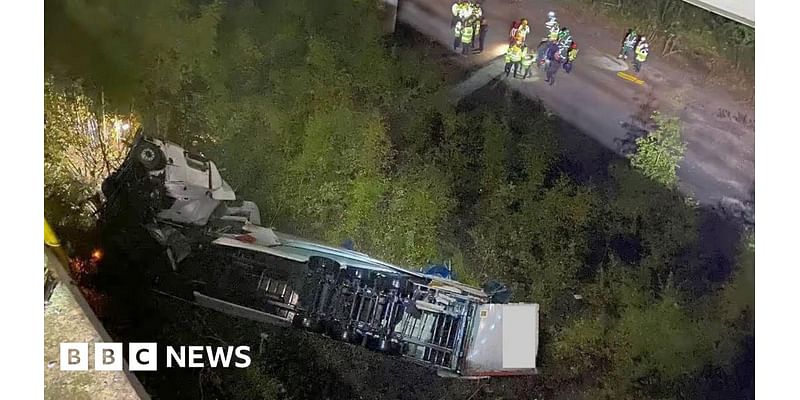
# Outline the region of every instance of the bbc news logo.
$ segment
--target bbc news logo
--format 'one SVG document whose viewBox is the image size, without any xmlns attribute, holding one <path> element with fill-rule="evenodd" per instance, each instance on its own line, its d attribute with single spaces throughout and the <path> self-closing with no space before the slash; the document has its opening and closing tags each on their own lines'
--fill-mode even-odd
<svg viewBox="0 0 800 400">
<path fill-rule="evenodd" d="M 202 346 L 165 346 L 165 368 L 202 368 L 207 367 L 220 368 L 246 368 L 251 364 L 250 351 L 250 346 L 228 346 L 224 347 Z M 93 345 L 93 357 L 89 356 L 89 343 L 60 343 L 60 370 L 65 371 L 89 371 L 89 358 L 93 359 L 93 369 L 100 371 L 123 371 L 123 343 L 111 343 L 98 342 Z M 128 371 L 156 371 L 159 367 L 159 347 L 157 343 L 128 343 Z"/>
</svg>

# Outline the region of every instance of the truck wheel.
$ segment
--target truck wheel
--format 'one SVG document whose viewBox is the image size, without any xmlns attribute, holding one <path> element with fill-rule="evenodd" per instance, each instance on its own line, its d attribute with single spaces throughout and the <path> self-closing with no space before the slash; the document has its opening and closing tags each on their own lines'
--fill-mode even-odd
<svg viewBox="0 0 800 400">
<path fill-rule="evenodd" d="M 136 157 L 146 170 L 150 171 L 164 168 L 165 164 L 164 156 L 161 150 L 155 145 L 151 143 L 143 142 L 136 149 Z"/>
</svg>

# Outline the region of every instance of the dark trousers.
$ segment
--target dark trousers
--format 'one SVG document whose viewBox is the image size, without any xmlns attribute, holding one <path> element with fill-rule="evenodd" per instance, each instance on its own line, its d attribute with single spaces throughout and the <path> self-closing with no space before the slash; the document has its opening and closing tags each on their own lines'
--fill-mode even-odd
<svg viewBox="0 0 800 400">
<path fill-rule="evenodd" d="M 472 47 L 472 43 L 463 43 L 463 42 L 461 43 L 462 49 L 462 54 L 468 54 L 470 51 Z"/>
<path fill-rule="evenodd" d="M 460 45 L 461 44 L 460 37 L 456 37 L 454 40 L 453 47 L 454 50 L 458 49 L 458 48 Z"/>
<path fill-rule="evenodd" d="M 479 44 L 478 51 L 482 52 L 484 49 L 484 45 L 486 33 L 486 28 L 482 27 L 478 38 L 478 46 Z"/>
<path fill-rule="evenodd" d="M 555 76 L 561 64 L 554 60 L 551 60 L 547 67 L 546 72 L 546 82 L 549 82 L 550 86 L 554 84 Z"/>
<path fill-rule="evenodd" d="M 636 73 L 640 72 L 643 62 L 641 62 L 636 59 L 633 60 L 633 66 Z"/>
<path fill-rule="evenodd" d="M 529 76 L 531 68 L 532 68 L 532 63 L 531 65 L 525 66 L 523 66 L 524 70 L 524 73 L 522 79 L 527 79 L 528 75 Z"/>
<path fill-rule="evenodd" d="M 619 56 L 622 57 L 627 58 L 628 54 L 632 52 L 634 48 L 623 45 L 620 52 Z"/>
<path fill-rule="evenodd" d="M 517 77 L 517 73 L 520 63 L 518 62 L 512 62 L 514 61 L 506 63 L 505 68 L 505 69 L 506 76 L 507 78 L 510 74 L 513 67 L 513 74 L 515 78 Z"/>
</svg>

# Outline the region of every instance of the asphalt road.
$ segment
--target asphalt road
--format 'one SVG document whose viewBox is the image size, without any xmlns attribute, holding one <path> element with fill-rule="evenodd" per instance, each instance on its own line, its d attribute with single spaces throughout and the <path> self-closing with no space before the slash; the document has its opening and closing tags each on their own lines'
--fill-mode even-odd
<svg viewBox="0 0 800 400">
<path fill-rule="evenodd" d="M 572 17 L 557 3 L 550 1 L 522 0 L 484 0 L 484 12 L 489 24 L 484 54 L 465 57 L 464 62 L 484 67 L 480 73 L 497 69 L 491 65 L 505 50 L 510 21 L 524 17 L 529 20 L 532 30 L 528 42 L 538 42 L 538 38 L 544 35 L 544 23 L 547 11 L 555 11 L 562 26 L 568 26 L 581 49 L 571 75 L 560 71 L 553 87 L 543 82 L 542 72 L 532 79 L 524 81 L 509 79 L 508 83 L 529 97 L 542 99 L 547 108 L 583 132 L 619 154 L 623 154 L 634 133 L 629 124 L 642 107 L 650 107 L 681 118 L 687 150 L 679 169 L 680 188 L 702 204 L 717 205 L 722 201 L 752 201 L 754 188 L 754 109 L 736 101 L 725 89 L 704 84 L 701 74 L 671 59 L 661 59 L 660 49 L 654 48 L 638 77 L 645 83 L 639 84 L 620 78 L 617 73 L 621 71 L 634 75 L 627 63 L 615 59 L 624 30 L 616 31 L 588 18 L 581 20 Z M 422 33 L 452 49 L 453 35 L 450 26 L 452 0 L 400 0 L 397 20 L 413 27 Z M 469 85 L 479 84 L 487 79 L 473 79 Z"/>
</svg>

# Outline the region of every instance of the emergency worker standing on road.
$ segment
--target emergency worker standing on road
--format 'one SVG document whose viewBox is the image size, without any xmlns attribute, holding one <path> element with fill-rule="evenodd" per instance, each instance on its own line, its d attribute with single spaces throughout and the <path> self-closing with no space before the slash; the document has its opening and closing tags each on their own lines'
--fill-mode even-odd
<svg viewBox="0 0 800 400">
<path fill-rule="evenodd" d="M 473 42 L 472 46 L 473 52 L 475 49 L 475 44 L 478 39 L 480 35 L 481 24 L 479 19 L 473 17 L 472 19 L 472 23 L 474 31 L 473 36 Z"/>
<path fill-rule="evenodd" d="M 471 51 L 475 30 L 475 21 L 472 19 L 468 19 L 464 25 L 461 30 L 461 39 L 462 55 L 468 55 Z"/>
<path fill-rule="evenodd" d="M 537 50 L 537 67 L 540 68 L 543 64 L 547 63 L 549 56 L 548 56 L 554 45 L 557 50 L 557 40 L 555 38 L 541 44 Z"/>
<path fill-rule="evenodd" d="M 521 63 L 523 70 L 523 75 L 522 80 L 527 79 L 530 73 L 531 68 L 536 58 L 535 51 L 531 51 L 527 46 L 523 50 L 523 57 Z"/>
<path fill-rule="evenodd" d="M 623 59 L 627 60 L 628 56 L 628 53 L 633 52 L 636 45 L 638 36 L 635 29 L 629 29 L 627 33 L 623 39 L 619 56 L 618 54 L 618 59 Z"/>
<path fill-rule="evenodd" d="M 484 49 L 485 38 L 487 33 L 488 27 L 488 23 L 485 18 L 481 17 L 478 25 L 479 29 L 478 34 L 478 49 L 475 51 L 480 54 Z"/>
<path fill-rule="evenodd" d="M 646 41 L 646 37 L 641 37 L 637 46 L 636 45 L 635 53 L 636 55 L 633 63 L 634 69 L 637 73 L 640 72 L 642 64 L 645 62 L 649 53 L 649 45 Z"/>
<path fill-rule="evenodd" d="M 548 14 L 548 20 L 545 24 L 546 33 L 546 37 L 549 38 L 553 37 L 555 35 L 557 36 L 559 29 L 559 24 L 557 21 L 555 13 L 551 10 Z"/>
<path fill-rule="evenodd" d="M 477 20 L 480 20 L 482 17 L 482 6 L 480 2 L 478 1 L 473 1 L 472 4 L 472 12 L 471 16 Z"/>
<path fill-rule="evenodd" d="M 562 58 L 559 51 L 555 50 L 553 53 L 552 59 L 548 60 L 549 62 L 546 67 L 546 77 L 545 82 L 548 82 L 551 86 L 554 84 L 555 76 L 561 66 Z"/>
<path fill-rule="evenodd" d="M 562 28 L 561 28 L 558 34 L 558 44 L 563 47 L 567 46 L 572 40 L 571 34 L 568 27 L 564 27 Z"/>
<path fill-rule="evenodd" d="M 560 57 L 559 47 L 557 41 L 554 40 L 549 42 L 545 50 L 544 56 L 542 57 L 542 61 L 545 65 L 545 70 L 550 65 L 552 60 L 556 57 L 557 53 Z"/>
<path fill-rule="evenodd" d="M 517 30 L 515 34 L 516 38 L 522 42 L 524 44 L 526 41 L 527 35 L 529 34 L 530 30 L 527 19 L 526 18 L 522 18 L 520 22 L 520 25 Z"/>
<path fill-rule="evenodd" d="M 566 73 L 570 73 L 573 67 L 573 63 L 577 57 L 578 52 L 578 48 L 577 43 L 571 41 L 567 55 L 566 61 L 563 65 L 564 69 Z"/>
<path fill-rule="evenodd" d="M 514 76 L 516 79 L 517 72 L 523 56 L 522 49 L 522 45 L 519 41 L 508 48 L 505 59 L 506 63 L 505 67 L 506 77 L 510 75 L 512 67 L 514 70 Z"/>
<path fill-rule="evenodd" d="M 454 2 L 451 8 L 452 15 L 451 24 L 451 28 L 455 27 L 456 23 L 461 20 L 461 16 L 462 10 L 466 3 L 467 2 L 463 0 L 459 0 Z"/>
<path fill-rule="evenodd" d="M 457 50 L 461 43 L 462 28 L 462 24 L 461 21 L 456 21 L 456 23 L 454 26 L 454 32 L 455 38 L 454 36 L 453 51 Z"/>
<path fill-rule="evenodd" d="M 509 34 L 509 46 L 513 45 L 515 43 L 515 39 L 517 31 L 520 25 L 520 23 L 516 20 L 512 22 L 511 27 Z"/>
<path fill-rule="evenodd" d="M 460 10 L 460 14 L 459 15 L 462 22 L 465 21 L 470 18 L 473 13 L 474 7 L 472 3 L 467 1 L 464 1 L 462 6 Z"/>
</svg>

